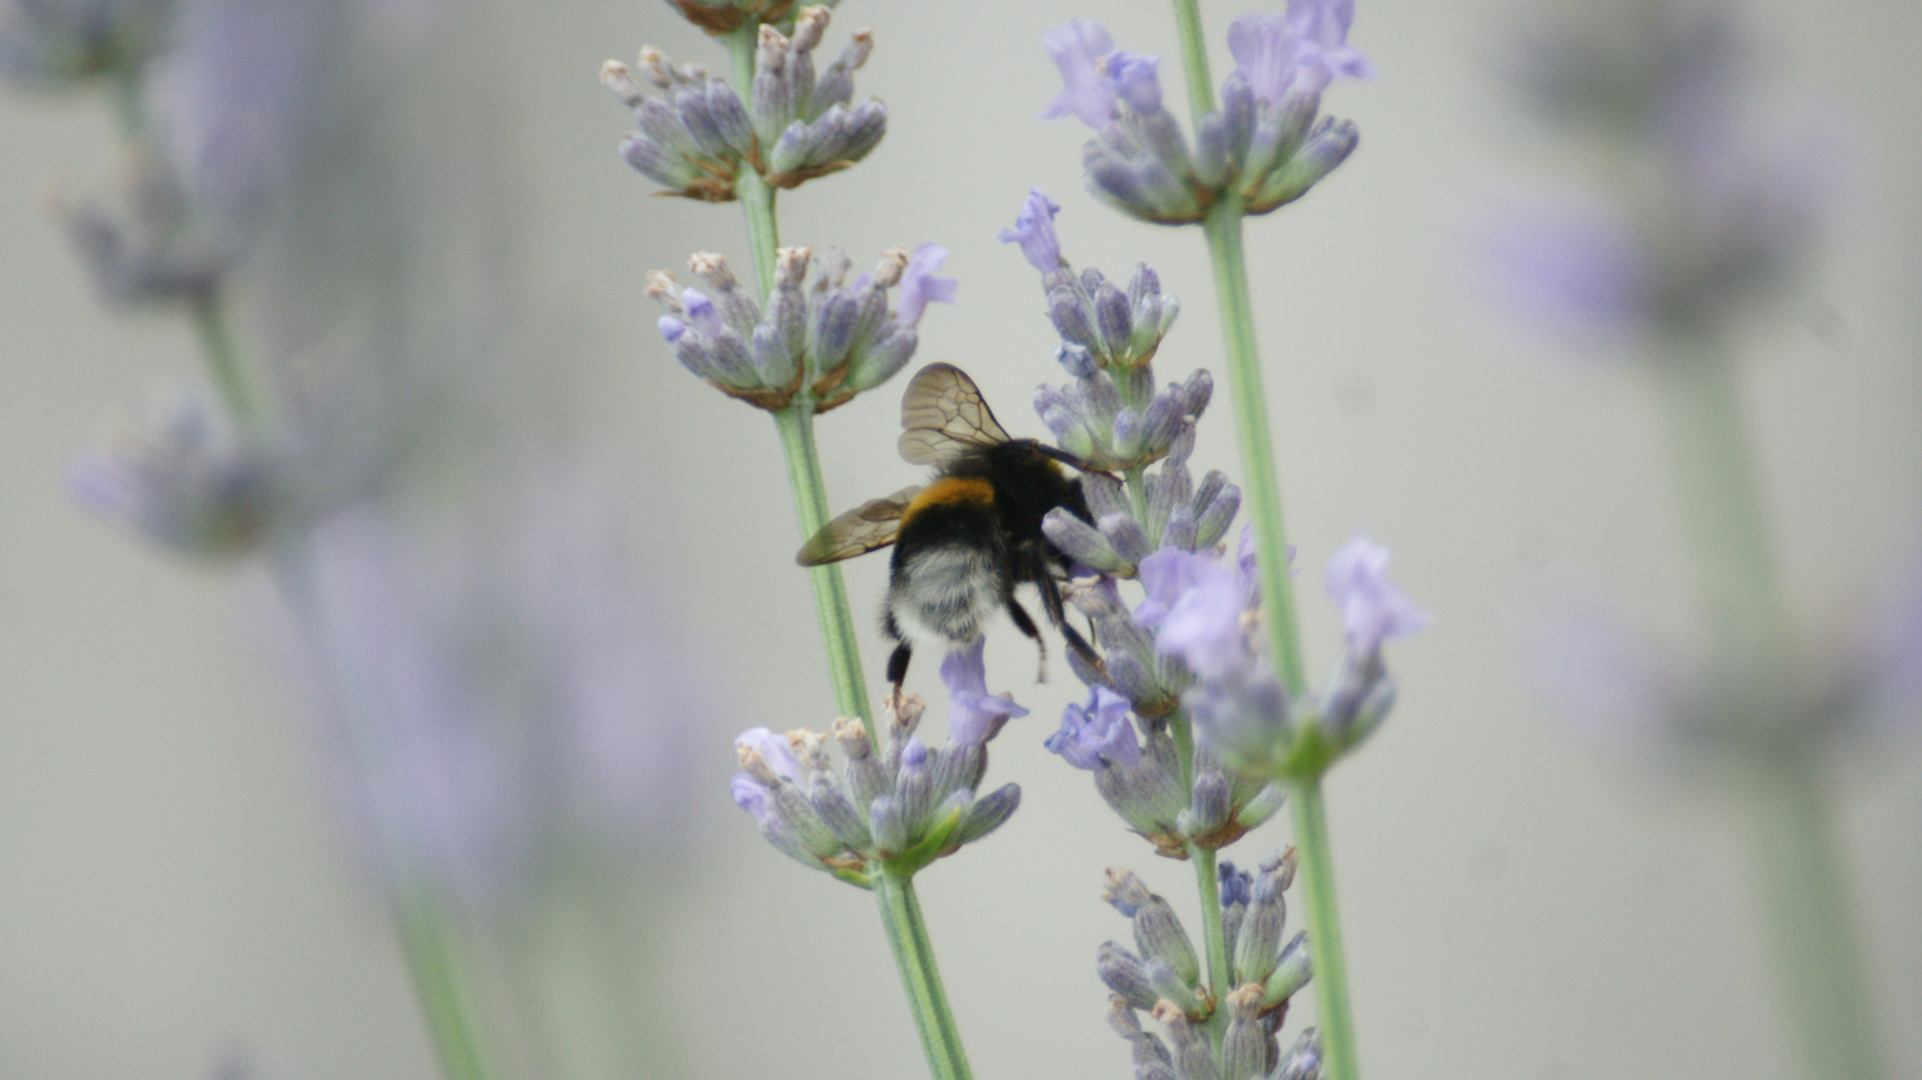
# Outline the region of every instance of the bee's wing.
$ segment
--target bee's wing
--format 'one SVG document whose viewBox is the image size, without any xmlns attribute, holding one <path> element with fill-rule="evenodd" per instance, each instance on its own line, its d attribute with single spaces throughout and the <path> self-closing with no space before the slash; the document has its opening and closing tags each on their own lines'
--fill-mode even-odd
<svg viewBox="0 0 1922 1080">
<path fill-rule="evenodd" d="M 941 467 L 972 450 L 995 446 L 1010 441 L 1008 433 L 1000 426 L 972 380 L 958 368 L 945 363 L 933 363 L 920 370 L 909 383 L 904 395 L 902 409 L 903 433 L 897 442 L 902 457 L 911 463 Z"/>
<path fill-rule="evenodd" d="M 892 544 L 895 540 L 903 513 L 914 497 L 922 490 L 921 486 L 911 486 L 886 497 L 871 500 L 852 510 L 837 516 L 806 542 L 797 554 L 796 561 L 801 566 L 816 566 L 849 558 Z"/>
</svg>

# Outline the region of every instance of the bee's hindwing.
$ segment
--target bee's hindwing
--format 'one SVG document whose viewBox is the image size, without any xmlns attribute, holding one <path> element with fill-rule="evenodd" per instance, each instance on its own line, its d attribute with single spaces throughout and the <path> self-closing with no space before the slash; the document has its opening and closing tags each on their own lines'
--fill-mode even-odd
<svg viewBox="0 0 1922 1080">
<path fill-rule="evenodd" d="M 902 433 L 897 444 L 902 457 L 911 463 L 942 467 L 970 452 L 1009 442 L 1010 438 L 997 421 L 972 380 L 962 370 L 945 363 L 933 363 L 918 371 L 905 390 L 902 407 Z"/>
<path fill-rule="evenodd" d="M 922 488 L 918 485 L 902 489 L 889 496 L 870 500 L 855 509 L 837 516 L 806 542 L 797 554 L 796 561 L 801 566 L 815 566 L 850 558 L 894 543 L 904 511 Z"/>
</svg>

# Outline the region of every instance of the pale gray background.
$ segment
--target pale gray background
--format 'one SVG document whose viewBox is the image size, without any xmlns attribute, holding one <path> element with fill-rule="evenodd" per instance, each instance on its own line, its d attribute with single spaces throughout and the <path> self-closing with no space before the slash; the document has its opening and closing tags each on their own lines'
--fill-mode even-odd
<svg viewBox="0 0 1922 1080">
<path fill-rule="evenodd" d="M 1311 568 L 1361 527 L 1395 549 L 1394 576 L 1437 622 L 1392 652 L 1404 699 L 1389 727 L 1327 784 L 1365 1067 L 1373 1077 L 1789 1077 L 1793 1054 L 1759 936 L 1741 831 L 1712 799 L 1583 751 L 1530 694 L 1521 655 L 1528 611 L 1545 588 L 1580 579 L 1655 611 L 1688 585 L 1643 388 L 1620 373 L 1531 354 L 1467 305 L 1452 247 L 1486 176 L 1535 156 L 1486 67 L 1517 4 L 1363 0 L 1354 39 L 1383 77 L 1331 90 L 1326 107 L 1361 124 L 1362 149 L 1303 204 L 1249 226 L 1252 271 L 1292 533 Z M 380 908 L 353 867 L 320 792 L 305 720 L 263 643 L 269 605 L 258 571 L 188 567 L 141 548 L 67 504 L 57 483 L 65 461 L 109 412 L 197 362 L 186 329 L 170 317 L 105 317 L 34 196 L 56 172 L 97 173 L 111 134 L 95 102 L 10 99 L 0 109 L 0 332 L 0 1003 L 0 1077 L 186 1080 L 238 1045 L 277 1078 L 428 1077 L 432 1060 Z M 914 1076 L 925 1068 L 868 895 L 806 872 L 767 849 L 725 797 L 734 729 L 826 723 L 831 710 L 772 424 L 686 378 L 657 340 L 641 274 L 711 248 L 748 262 L 736 211 L 657 198 L 612 152 L 627 119 L 594 80 L 599 61 L 653 41 L 677 58 L 724 59 L 653 0 L 488 8 L 493 45 L 474 54 L 465 75 L 498 104 L 497 163 L 518 187 L 524 277 L 584 395 L 580 424 L 647 504 L 653 563 L 693 610 L 686 636 L 723 657 L 710 751 L 694 762 L 707 827 L 645 902 L 658 935 L 657 1019 L 686 1035 L 690 1075 Z M 1025 403 L 1038 381 L 1058 379 L 1034 273 L 995 237 L 1032 184 L 1056 197 L 1067 255 L 1118 275 L 1145 258 L 1187 307 L 1159 362 L 1164 379 L 1213 362 L 1218 339 L 1200 234 L 1131 224 L 1098 207 L 1078 182 L 1079 125 L 1033 119 L 1059 84 L 1035 39 L 1045 26 L 1096 13 L 1128 48 L 1174 54 L 1172 15 L 1160 4 L 846 2 L 828 39 L 873 24 L 879 46 L 857 85 L 889 102 L 892 131 L 866 164 L 782 200 L 784 240 L 844 246 L 865 263 L 884 245 L 946 244 L 961 303 L 929 311 L 918 359 L 961 362 L 1015 432 L 1042 430 Z M 1781 312 L 1749 387 L 1789 583 L 1806 611 L 1838 611 L 1916 547 L 1922 478 L 1917 318 L 1922 6 L 1892 1 L 1813 5 L 1764 4 L 1770 61 L 1825 96 L 1862 151 L 1855 197 L 1806 303 Z M 952 999 L 981 1077 L 1124 1077 L 1128 1052 L 1103 1024 L 1094 948 L 1127 928 L 1098 898 L 1104 866 L 1129 865 L 1191 911 L 1190 875 L 1121 831 L 1086 781 L 1040 749 L 1073 685 L 1029 686 L 1029 646 L 1003 629 L 989 649 L 991 680 L 1036 710 L 997 741 L 991 777 L 1023 783 L 1023 810 L 999 835 L 920 879 Z M 1880 745 L 1849 770 L 1843 821 L 1895 1073 L 1922 1076 L 1922 770 L 1911 751 Z M 833 501 L 846 505 L 914 480 L 892 451 L 897 392 L 888 388 L 825 418 L 819 428 Z M 1316 588 L 1302 603 L 1312 668 L 1332 661 L 1339 628 Z M 1203 423 L 1197 461 L 1235 470 L 1226 411 Z M 849 565 L 849 591 L 862 613 L 878 603 L 886 568 L 878 557 Z M 1276 824 L 1235 850 L 1250 862 L 1287 838 Z M 1241 4 L 1203 4 L 1217 42 Z M 868 672 L 885 656 L 869 631 Z"/>
</svg>

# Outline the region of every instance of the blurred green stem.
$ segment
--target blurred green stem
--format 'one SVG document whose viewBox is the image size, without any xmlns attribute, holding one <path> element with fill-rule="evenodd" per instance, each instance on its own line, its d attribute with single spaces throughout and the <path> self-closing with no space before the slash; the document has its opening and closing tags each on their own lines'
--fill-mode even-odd
<svg viewBox="0 0 1922 1080">
<path fill-rule="evenodd" d="M 215 285 L 197 292 L 192 301 L 193 320 L 209 371 L 236 424 L 244 434 L 257 438 L 263 435 L 267 423 L 260 399 L 254 390 L 246 368 L 235 346 L 219 295 Z"/>
<path fill-rule="evenodd" d="M 1879 1054 L 1872 1003 L 1848 899 L 1848 876 L 1837 848 L 1832 803 L 1821 776 L 1823 744 L 1802 728 L 1792 687 L 1774 690 L 1793 675 L 1793 651 L 1771 549 L 1767 510 L 1754 461 L 1735 362 L 1721 342 L 1685 338 L 1674 343 L 1653 374 L 1681 524 L 1692 554 L 1729 685 L 1741 688 L 1749 713 L 1726 718 L 1728 745 L 1745 775 L 1745 796 L 1754 836 L 1757 878 L 1791 1016 L 1807 1058 L 1808 1076 L 1822 1080 L 1880 1080 L 1886 1073 Z"/>
<path fill-rule="evenodd" d="M 397 887 L 392 906 L 394 919 L 422 1009 L 446 1080 L 488 1080 L 505 1075 L 495 1063 L 476 1023 L 485 1011 L 475 996 L 476 982 L 462 969 L 467 949 L 446 905 L 437 902 L 428 888 Z"/>
<path fill-rule="evenodd" d="M 951 1012 L 910 875 L 900 876 L 885 868 L 872 876 L 872 886 L 882 910 L 887 937 L 905 987 L 934 1080 L 971 1080 L 971 1072 L 958 1029 Z"/>
<path fill-rule="evenodd" d="M 1307 924 L 1324 1059 L 1323 1076 L 1334 1080 L 1359 1076 L 1355 1033 L 1336 895 L 1325 804 L 1319 777 L 1294 782 L 1289 791 L 1299 864 L 1298 871 Z"/>
</svg>

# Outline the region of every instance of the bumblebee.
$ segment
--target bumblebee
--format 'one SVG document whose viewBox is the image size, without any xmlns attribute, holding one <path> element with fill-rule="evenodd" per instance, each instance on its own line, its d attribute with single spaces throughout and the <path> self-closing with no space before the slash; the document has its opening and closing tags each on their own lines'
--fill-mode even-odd
<svg viewBox="0 0 1922 1080">
<path fill-rule="evenodd" d="M 1087 641 L 1066 622 L 1060 586 L 1070 563 L 1046 538 L 1040 525 L 1048 511 L 1060 507 L 1093 524 L 1079 484 L 1061 466 L 1088 469 L 1076 456 L 1031 439 L 1012 439 L 998 423 L 970 377 L 952 365 L 937 362 L 920 369 L 904 391 L 899 452 L 908 463 L 933 466 L 936 476 L 926 485 L 906 488 L 837 516 L 803 545 L 796 558 L 801 566 L 823 565 L 894 544 L 882 628 L 894 645 L 886 675 L 899 695 L 914 647 L 940 647 L 946 652 L 964 647 L 983 637 L 985 624 L 1002 608 L 1041 651 L 1040 679 L 1045 680 L 1046 646 L 1034 621 L 1013 595 L 1018 583 L 1036 587 L 1046 615 L 1079 657 L 1098 669 L 1102 662 Z"/>
</svg>

